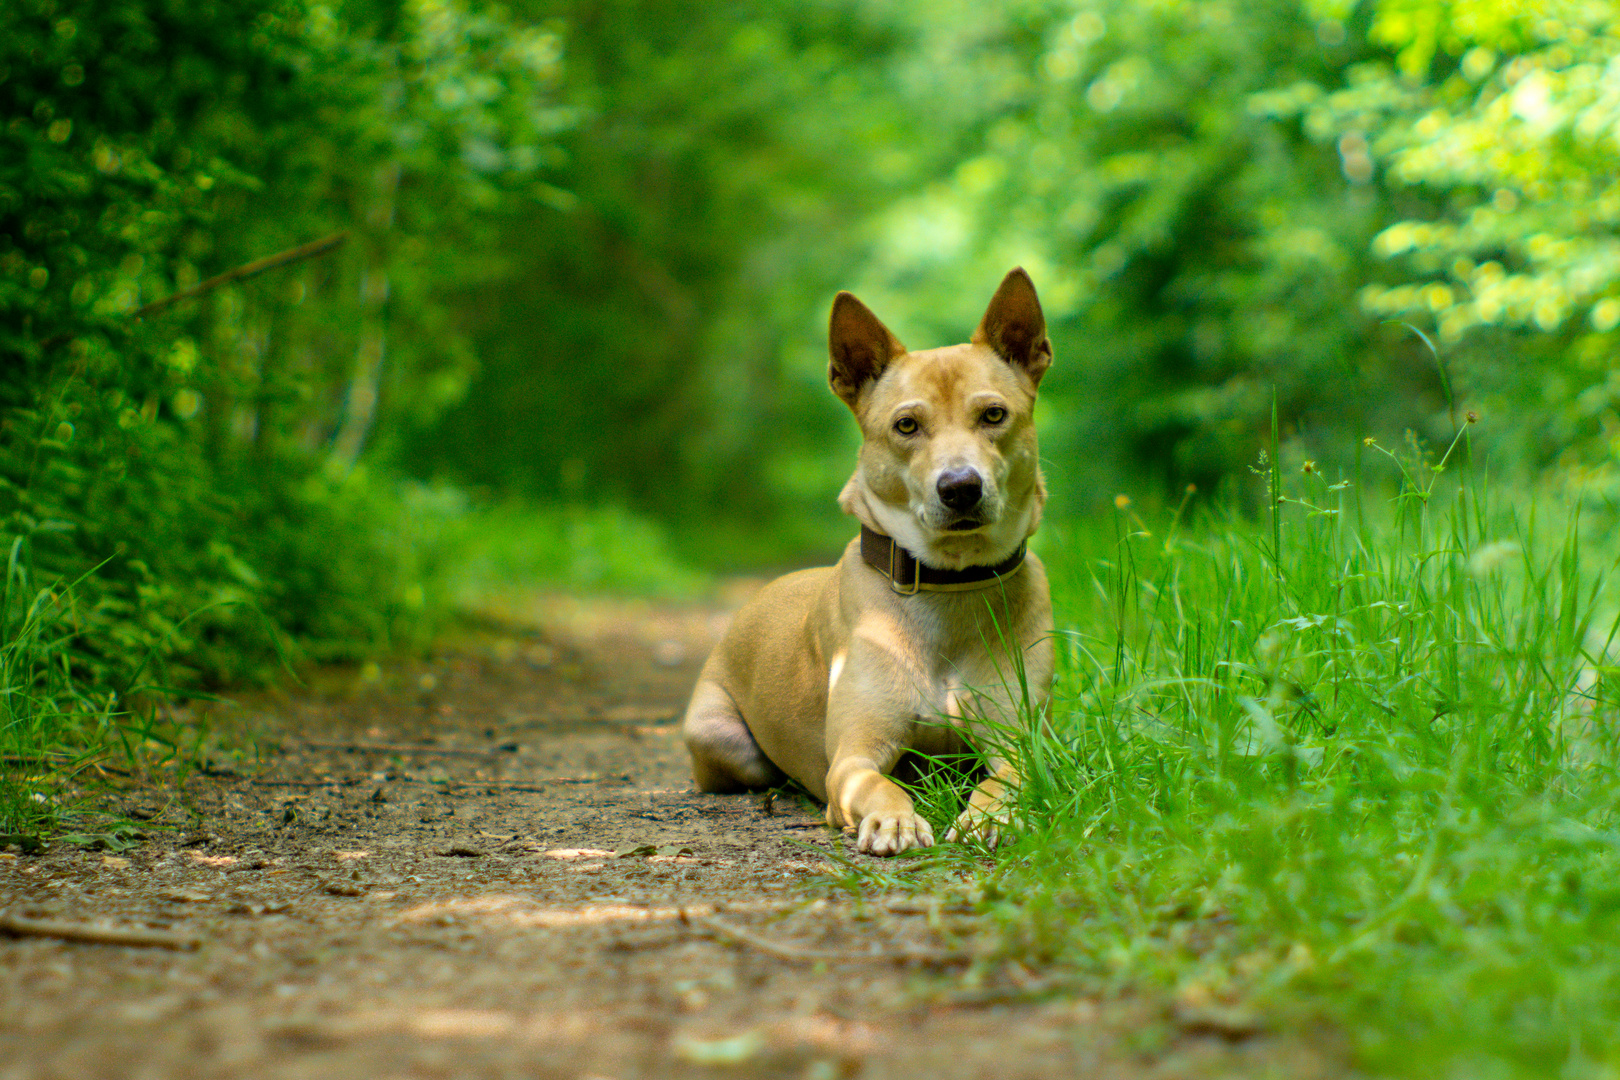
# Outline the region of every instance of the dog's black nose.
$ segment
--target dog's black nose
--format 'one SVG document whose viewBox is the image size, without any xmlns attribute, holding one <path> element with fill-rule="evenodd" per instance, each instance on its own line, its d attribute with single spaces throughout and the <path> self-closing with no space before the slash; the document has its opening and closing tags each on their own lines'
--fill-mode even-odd
<svg viewBox="0 0 1620 1080">
<path fill-rule="evenodd" d="M 956 511 L 968 511 L 980 502 L 982 495 L 982 479 L 974 469 L 966 467 L 947 470 L 941 474 L 936 485 L 940 500 L 947 507 Z"/>
</svg>

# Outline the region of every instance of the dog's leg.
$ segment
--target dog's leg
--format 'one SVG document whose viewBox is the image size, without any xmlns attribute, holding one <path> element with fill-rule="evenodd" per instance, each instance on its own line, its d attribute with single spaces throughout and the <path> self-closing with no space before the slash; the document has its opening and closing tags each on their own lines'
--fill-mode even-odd
<svg viewBox="0 0 1620 1080">
<path fill-rule="evenodd" d="M 895 855 L 912 848 L 928 848 L 935 843 L 931 823 L 917 814 L 910 796 L 889 776 L 907 744 L 908 724 L 890 719 L 915 715 L 915 702 L 876 697 L 870 684 L 862 691 L 849 688 L 854 678 L 834 687 L 828 707 L 828 746 L 831 763 L 826 782 L 829 825 L 856 830 L 858 850 L 875 855 Z"/>
<path fill-rule="evenodd" d="M 1009 762 L 997 760 L 992 762 L 992 775 L 980 783 L 969 796 L 969 804 L 952 824 L 945 836 L 946 842 L 960 842 L 977 838 L 991 848 L 996 847 L 1006 838 L 1010 823 L 1005 818 L 1004 800 L 1007 786 L 1018 782 L 1018 772 Z"/>
<path fill-rule="evenodd" d="M 701 679 L 695 689 L 683 722 L 683 735 L 693 762 L 693 775 L 700 791 L 715 793 L 727 793 L 768 788 L 783 783 L 787 778 L 764 754 L 741 716 L 731 696 L 721 685 L 709 679 Z"/>
<path fill-rule="evenodd" d="M 925 848 L 934 846 L 932 826 L 916 812 L 910 796 L 885 773 L 898 757 L 897 753 L 878 757 L 860 753 L 851 753 L 836 759 L 828 773 L 828 818 L 830 825 L 856 828 L 858 850 L 875 855 L 895 855 L 912 848 Z"/>
<path fill-rule="evenodd" d="M 890 855 L 935 845 L 931 825 L 917 813 L 909 795 L 889 775 L 914 737 L 913 725 L 928 708 L 917 688 L 926 682 L 926 668 L 910 646 L 911 639 L 893 618 L 870 610 L 859 622 L 842 665 L 835 663 L 830 674 L 825 739 L 830 765 L 826 780 L 828 825 L 856 831 L 859 851 L 876 855 Z"/>
</svg>

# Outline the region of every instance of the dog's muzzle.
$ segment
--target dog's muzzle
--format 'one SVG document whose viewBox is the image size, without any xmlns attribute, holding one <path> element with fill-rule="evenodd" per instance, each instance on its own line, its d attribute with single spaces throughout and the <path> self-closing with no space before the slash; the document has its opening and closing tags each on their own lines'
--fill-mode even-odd
<svg viewBox="0 0 1620 1080">
<path fill-rule="evenodd" d="M 968 466 L 961 466 L 943 471 L 936 480 L 935 491 L 939 504 L 930 514 L 932 527 L 947 532 L 965 532 L 977 530 L 993 522 L 997 515 L 997 502 L 992 493 L 987 494 L 984 479 L 976 469 Z"/>
<path fill-rule="evenodd" d="M 970 467 L 959 467 L 942 472 L 936 483 L 936 490 L 941 503 L 947 508 L 960 514 L 965 514 L 977 507 L 983 497 L 983 482 L 979 473 Z"/>
</svg>

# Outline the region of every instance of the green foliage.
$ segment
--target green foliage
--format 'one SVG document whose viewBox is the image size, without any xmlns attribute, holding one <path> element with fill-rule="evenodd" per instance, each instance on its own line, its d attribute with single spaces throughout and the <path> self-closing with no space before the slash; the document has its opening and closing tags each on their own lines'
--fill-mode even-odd
<svg viewBox="0 0 1620 1080">
<path fill-rule="evenodd" d="M 408 639 L 425 606 L 412 560 L 409 500 L 353 465 L 372 434 L 430 417 L 465 388 L 471 355 L 453 331 L 445 290 L 490 271 L 475 247 L 505 200 L 562 199 L 540 176 L 556 156 L 547 139 L 569 121 L 548 93 L 560 64 L 560 40 L 552 28 L 513 26 L 498 7 L 431 0 L 315 6 L 268 0 L 248 5 L 30 0 L 0 14 L 0 270 L 0 533 L 29 537 L 39 582 L 91 576 L 80 582 L 71 667 L 91 685 L 116 685 L 149 649 L 180 664 L 168 673 L 178 684 L 242 679 L 274 657 L 273 636 L 289 633 L 314 656 L 349 657 Z M 140 318 L 139 307 L 217 272 L 341 228 L 350 240 L 334 254 Z"/>
<path fill-rule="evenodd" d="M 1528 5 L 1500 0 L 1388 0 L 1374 6 L 1371 37 L 1395 55 L 1353 71 L 1352 85 L 1309 106 L 1309 123 L 1315 130 L 1363 140 L 1395 185 L 1428 194 L 1432 206 L 1423 214 L 1401 213 L 1377 234 L 1372 250 L 1398 270 L 1396 280 L 1370 284 L 1359 295 L 1367 312 L 1431 326 L 1451 351 L 1469 389 L 1520 430 L 1513 456 L 1535 466 L 1557 460 L 1574 483 L 1612 495 L 1614 488 L 1612 355 L 1620 322 L 1620 264 L 1612 234 L 1620 209 L 1620 145 L 1614 133 L 1617 104 L 1610 75 L 1620 42 L 1613 5 L 1572 2 Z"/>
<path fill-rule="evenodd" d="M 1448 390 L 1493 421 L 1483 439 L 1512 464 L 1607 460 L 1610 447 L 1607 201 L 1612 170 L 1603 69 L 1613 42 L 1602 6 L 1403 0 L 1363 5 L 1285 0 L 1260 4 L 1051 0 L 994 6 L 857 4 L 769 5 L 744 18 L 644 1 L 610 11 L 538 4 L 529 14 L 581 27 L 560 92 L 581 113 L 558 176 L 579 205 L 561 218 L 537 208 L 513 237 L 514 276 L 466 297 L 483 366 L 463 404 L 406 443 L 408 467 L 484 487 L 575 499 L 599 491 L 682 524 L 725 518 L 787 531 L 776 547 L 825 546 L 844 528 L 829 508 L 851 445 L 849 423 L 825 389 L 824 309 L 834 288 L 853 287 L 913 346 L 962 340 L 1007 266 L 1024 263 L 1040 285 L 1059 359 L 1043 391 L 1043 446 L 1063 500 L 1090 506 L 1144 474 L 1171 496 L 1242 474 L 1276 389 L 1285 437 L 1343 446 L 1369 432 L 1441 438 L 1454 420 Z M 1449 345 L 1444 373 L 1418 338 L 1389 321 L 1414 323 Z M 1532 96 L 1547 107 L 1534 124 L 1520 115 Z"/>
<path fill-rule="evenodd" d="M 443 509 L 416 489 L 366 466 L 403 428 L 430 420 L 465 389 L 473 363 L 448 294 L 500 270 L 486 248 L 506 207 L 568 198 L 543 179 L 558 155 L 550 138 L 572 121 L 554 97 L 562 44 L 555 26 L 515 25 L 498 5 L 454 0 L 362 0 L 325 6 L 269 0 L 227 5 L 188 0 L 23 0 L 0 9 L 0 536 L 13 555 L 0 629 L 5 764 L 0 811 L 13 828 L 50 817 L 49 774 L 112 742 L 176 750 L 184 733 L 162 731 L 150 699 L 263 677 L 290 658 L 349 659 L 420 643 L 444 609 Z M 348 240 L 333 252 L 175 304 L 151 305 L 220 272 L 332 233 Z"/>
<path fill-rule="evenodd" d="M 1043 397 L 1043 450 L 1066 477 L 1060 497 L 1087 504 L 1143 470 L 1177 493 L 1189 481 L 1206 489 L 1248 460 L 1275 387 L 1289 432 L 1429 431 L 1443 407 L 1442 380 L 1418 339 L 1379 326 L 1356 297 L 1384 274 L 1371 241 L 1401 215 L 1428 211 L 1424 200 L 1388 190 L 1364 148 L 1346 157 L 1336 130 L 1308 123 L 1303 110 L 1342 89 L 1387 47 L 1365 41 L 1366 17 L 1337 21 L 1298 3 L 1037 2 L 987 7 L 829 3 L 768 6 L 747 18 L 643 0 L 612 11 L 537 4 L 530 13 L 579 27 L 560 93 L 581 114 L 557 177 L 579 200 L 566 216 L 536 207 L 512 234 L 513 275 L 465 295 L 482 367 L 462 405 L 407 440 L 402 460 L 413 470 L 481 487 L 575 500 L 602 492 L 684 524 L 721 518 L 789 530 L 785 543 L 823 545 L 844 530 L 829 502 L 847 467 L 852 428 L 825 386 L 825 308 L 835 288 L 855 288 L 914 347 L 964 340 L 998 278 L 1015 262 L 1030 267 L 1040 286 L 1058 356 Z"/>
</svg>

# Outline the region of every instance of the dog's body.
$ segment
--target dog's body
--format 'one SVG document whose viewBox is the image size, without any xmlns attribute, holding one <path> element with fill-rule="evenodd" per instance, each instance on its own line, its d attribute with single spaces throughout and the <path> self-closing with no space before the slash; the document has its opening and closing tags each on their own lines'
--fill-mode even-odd
<svg viewBox="0 0 1620 1080">
<path fill-rule="evenodd" d="M 740 611 L 701 673 L 683 724 L 697 783 L 704 791 L 758 790 L 790 776 L 827 802 L 829 823 L 858 830 L 859 850 L 885 855 L 934 844 L 931 826 L 915 813 L 910 797 L 888 776 L 907 750 L 931 755 L 960 751 L 983 721 L 1009 723 L 1044 712 L 1052 674 L 1051 613 L 1045 569 L 1023 546 L 1039 523 L 1044 496 L 1032 416 L 1036 388 L 1052 358 L 1038 301 L 1027 275 L 1016 269 L 1003 281 L 970 344 L 910 353 L 848 292 L 835 300 L 830 328 L 830 385 L 854 412 L 865 434 L 858 467 L 839 500 L 862 523 L 863 532 L 834 567 L 800 571 L 772 582 Z M 1014 774 L 1007 761 L 991 760 L 992 775 L 978 786 L 947 838 L 999 838 L 1001 795 Z"/>
</svg>

